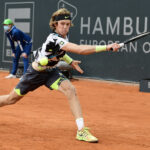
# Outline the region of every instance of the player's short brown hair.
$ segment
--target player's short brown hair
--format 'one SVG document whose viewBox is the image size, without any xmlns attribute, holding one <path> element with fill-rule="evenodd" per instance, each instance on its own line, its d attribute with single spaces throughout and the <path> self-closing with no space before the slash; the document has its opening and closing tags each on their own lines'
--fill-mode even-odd
<svg viewBox="0 0 150 150">
<path fill-rule="evenodd" d="M 55 31 L 55 26 L 57 23 L 58 22 L 54 19 L 58 16 L 61 15 L 67 15 L 71 16 L 70 10 L 69 12 L 66 8 L 62 8 L 58 10 L 53 13 L 49 23 L 50 28 L 54 31 Z M 71 22 L 71 26 L 73 26 L 72 21 Z"/>
</svg>

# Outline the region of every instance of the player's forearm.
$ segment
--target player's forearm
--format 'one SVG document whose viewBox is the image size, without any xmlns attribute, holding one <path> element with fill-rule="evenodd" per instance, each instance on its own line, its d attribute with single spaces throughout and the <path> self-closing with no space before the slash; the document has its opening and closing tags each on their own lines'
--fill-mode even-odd
<svg viewBox="0 0 150 150">
<path fill-rule="evenodd" d="M 83 55 L 87 55 L 99 52 L 106 51 L 107 50 L 107 46 L 105 45 L 92 46 L 86 45 L 81 45 L 81 47 L 82 47 L 80 51 L 81 51 L 80 54 Z"/>
<path fill-rule="evenodd" d="M 105 45 L 94 46 L 86 45 L 80 45 L 80 50 L 79 48 L 78 54 L 83 55 L 87 55 L 92 54 L 98 52 L 106 51 L 107 50 L 107 46 Z"/>
<path fill-rule="evenodd" d="M 120 47 L 120 45 L 116 43 L 111 43 L 113 44 L 105 45 L 94 45 L 96 46 L 88 45 L 78 45 L 72 44 L 68 46 L 70 47 L 67 47 L 69 52 L 76 53 L 82 55 L 87 55 L 100 52 L 107 51 L 118 51 L 118 50 Z"/>
<path fill-rule="evenodd" d="M 107 46 L 105 45 L 99 45 L 95 46 L 89 45 L 79 45 L 71 43 L 67 43 L 62 49 L 66 51 L 82 55 L 87 55 L 92 54 L 98 52 L 106 51 L 107 50 Z"/>
</svg>

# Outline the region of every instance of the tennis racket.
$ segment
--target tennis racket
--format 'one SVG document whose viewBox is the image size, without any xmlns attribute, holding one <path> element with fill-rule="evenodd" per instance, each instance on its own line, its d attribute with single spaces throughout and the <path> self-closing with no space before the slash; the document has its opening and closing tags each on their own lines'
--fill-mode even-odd
<svg viewBox="0 0 150 150">
<path fill-rule="evenodd" d="M 150 32 L 146 32 L 142 33 L 136 36 L 130 38 L 121 43 L 119 43 L 120 47 L 123 47 L 124 45 L 129 43 L 140 39 L 149 35 L 150 35 Z M 113 51 L 113 49 L 110 50 Z"/>
</svg>

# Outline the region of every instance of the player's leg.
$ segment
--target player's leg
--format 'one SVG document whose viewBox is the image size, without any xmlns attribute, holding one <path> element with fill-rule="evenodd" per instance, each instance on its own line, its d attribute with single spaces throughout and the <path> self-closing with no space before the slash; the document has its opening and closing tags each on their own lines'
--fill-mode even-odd
<svg viewBox="0 0 150 150">
<path fill-rule="evenodd" d="M 58 69 L 52 69 L 49 73 L 49 75 L 47 81 L 45 85 L 49 88 L 54 90 L 58 90 L 67 96 L 67 98 L 68 98 L 71 110 L 76 120 L 78 118 L 83 118 L 82 115 L 82 113 L 79 101 L 77 96 L 76 91 L 74 87 L 68 79 L 61 73 L 60 73 Z"/>
<path fill-rule="evenodd" d="M 24 97 L 19 95 L 18 95 L 15 90 L 13 90 L 9 93 L 11 94 L 5 95 L 0 96 L 0 107 L 7 105 L 9 105 L 14 104 L 22 98 Z"/>
<path fill-rule="evenodd" d="M 90 133 L 88 128 L 86 127 L 84 127 L 84 123 L 82 113 L 81 107 L 77 96 L 76 91 L 74 87 L 69 80 L 63 80 L 58 89 L 60 91 L 66 95 L 69 101 L 70 107 L 70 108 L 76 120 L 76 122 L 78 129 L 76 139 L 81 141 L 92 142 L 98 142 L 98 139 Z"/>
<path fill-rule="evenodd" d="M 74 87 L 69 80 L 64 77 L 58 70 L 55 70 L 50 73 L 49 80 L 47 80 L 46 86 L 51 89 L 56 90 L 58 90 L 64 94 L 65 94 L 68 99 L 70 107 L 71 110 L 75 118 L 78 129 L 76 139 L 89 142 L 98 142 L 98 139 L 91 134 L 88 130 L 88 128 L 84 127 L 84 120 L 83 120 L 81 107 L 77 96 L 76 91 Z"/>
<path fill-rule="evenodd" d="M 65 80 L 62 82 L 61 83 L 58 89 L 60 91 L 66 95 L 69 101 L 70 108 L 75 118 L 75 119 L 82 118 L 83 118 L 82 113 L 82 112 L 79 100 L 78 99 L 76 92 L 76 90 L 69 80 Z"/>
<path fill-rule="evenodd" d="M 6 95 L 0 96 L 0 107 L 3 106 L 13 104 L 20 100 L 21 98 L 30 91 L 32 91 L 36 89 L 40 86 L 44 84 L 45 80 L 45 79 L 42 74 L 43 73 L 39 73 L 33 69 L 31 65 L 30 65 L 26 73 L 20 81 L 16 86 L 15 88 L 10 94 Z"/>
</svg>

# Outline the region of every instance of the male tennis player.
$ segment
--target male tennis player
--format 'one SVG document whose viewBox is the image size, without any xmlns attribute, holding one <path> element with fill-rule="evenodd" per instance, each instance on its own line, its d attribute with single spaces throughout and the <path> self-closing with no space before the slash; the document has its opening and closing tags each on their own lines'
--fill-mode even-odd
<svg viewBox="0 0 150 150">
<path fill-rule="evenodd" d="M 68 38 L 67 37 L 69 30 L 72 25 L 70 12 L 66 9 L 62 8 L 53 13 L 50 22 L 50 27 L 54 32 L 50 34 L 47 38 L 45 42 L 42 46 L 42 49 L 38 51 L 35 55 L 35 61 L 29 67 L 26 73 L 12 92 L 8 95 L 0 96 L 0 106 L 8 105 L 16 103 L 19 100 L 26 94 L 30 91 L 34 90 L 42 85 L 44 85 L 48 88 L 52 90 L 57 90 L 63 93 L 67 96 L 70 108 L 75 118 L 77 127 L 78 128 L 76 138 L 77 140 L 89 142 L 98 142 L 98 139 L 90 133 L 88 128 L 84 126 L 84 121 L 79 101 L 74 87 L 68 79 L 55 67 L 59 60 L 63 59 L 68 63 L 73 65 L 78 70 L 82 73 L 78 65 L 73 63 L 75 62 L 65 53 L 70 52 L 82 55 L 86 55 L 100 52 L 104 51 L 108 51 L 112 49 L 116 52 L 120 46 L 115 43 L 108 45 L 98 45 L 94 46 L 90 45 L 79 45 L 72 43 L 68 42 Z"/>
<path fill-rule="evenodd" d="M 3 23 L 3 27 L 7 37 L 9 40 L 11 46 L 13 59 L 13 65 L 12 70 L 10 75 L 9 73 L 9 75 L 5 77 L 8 78 L 13 78 L 17 77 L 15 75 L 17 71 L 19 60 L 21 55 L 23 57 L 24 69 L 23 75 L 24 73 L 25 75 L 25 71 L 26 72 L 29 65 L 28 57 L 30 53 L 32 45 L 32 41 L 29 35 L 26 34 L 20 30 L 15 27 L 13 21 L 10 19 L 5 19 Z M 16 48 L 15 46 L 15 41 L 17 44 Z"/>
</svg>

